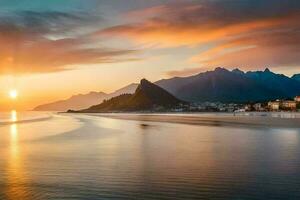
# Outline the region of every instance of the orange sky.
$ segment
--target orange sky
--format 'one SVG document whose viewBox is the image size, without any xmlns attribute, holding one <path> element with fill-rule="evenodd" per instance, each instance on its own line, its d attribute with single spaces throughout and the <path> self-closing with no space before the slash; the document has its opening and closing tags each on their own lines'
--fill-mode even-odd
<svg viewBox="0 0 300 200">
<path fill-rule="evenodd" d="M 88 0 L 83 4 L 78 1 L 66 0 L 62 2 L 57 0 L 48 1 L 36 0 L 13 1 L 3 0 L 0 4 L 3 11 L 0 15 L 0 110 L 8 110 L 12 108 L 23 110 L 32 109 L 36 105 L 66 98 L 75 94 L 96 91 L 111 92 L 119 88 L 143 78 L 153 81 L 172 76 L 186 76 L 218 67 L 225 67 L 229 69 L 238 68 L 245 70 L 260 70 L 267 67 L 275 72 L 290 75 L 300 72 L 300 60 L 299 56 L 300 48 L 300 2 L 295 0 L 275 1 L 244 0 L 246 1 L 222 0 L 211 1 L 177 0 L 153 1 L 140 0 L 138 4 L 135 0 L 120 1 Z M 19 98 L 15 101 L 10 100 L 8 94 L 13 87 L 19 91 Z"/>
</svg>

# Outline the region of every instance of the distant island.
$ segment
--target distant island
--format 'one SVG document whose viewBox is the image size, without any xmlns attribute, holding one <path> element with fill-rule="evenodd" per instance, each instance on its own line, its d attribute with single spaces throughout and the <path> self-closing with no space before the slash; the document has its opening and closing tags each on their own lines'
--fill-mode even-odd
<svg viewBox="0 0 300 200">
<path fill-rule="evenodd" d="M 160 87 L 152 83 L 145 79 L 142 79 L 136 90 L 134 94 L 122 94 L 116 97 L 114 97 L 108 100 L 105 100 L 100 104 L 92 106 L 90 108 L 77 111 L 71 110 L 67 112 L 77 112 L 81 113 L 89 112 L 87 113 L 100 112 L 121 112 L 144 111 L 169 111 L 177 109 L 189 104 L 186 102 L 178 99 L 171 94 Z"/>
</svg>

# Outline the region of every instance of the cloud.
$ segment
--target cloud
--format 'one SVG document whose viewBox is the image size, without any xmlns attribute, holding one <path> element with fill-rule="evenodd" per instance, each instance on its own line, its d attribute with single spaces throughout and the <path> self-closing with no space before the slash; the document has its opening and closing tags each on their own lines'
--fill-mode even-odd
<svg viewBox="0 0 300 200">
<path fill-rule="evenodd" d="M 300 58 L 298 58 L 300 43 L 299 44 L 300 16 L 300 1 L 294 0 L 288 0 L 284 1 L 278 0 L 269 1 L 251 0 L 238 1 L 234 0 L 223 1 L 219 0 L 212 1 L 206 0 L 196 2 L 178 3 L 161 5 L 141 10 L 138 10 L 127 13 L 127 17 L 134 19 L 132 23 L 125 24 L 112 27 L 97 32 L 96 35 L 105 35 L 129 38 L 133 41 L 142 44 L 154 44 L 158 47 L 176 47 L 180 46 L 201 47 L 208 47 L 207 51 L 196 56 L 191 60 L 203 66 L 236 66 L 259 67 L 264 68 L 266 65 L 271 66 L 300 66 Z"/>
<path fill-rule="evenodd" d="M 94 64 L 101 63 L 107 63 L 118 62 L 127 60 L 125 57 L 122 61 L 120 57 L 134 53 L 134 51 L 130 50 L 117 50 L 102 48 L 79 48 L 81 42 L 76 39 L 62 39 L 54 41 L 45 39 L 46 40 L 41 40 L 22 44 L 17 46 L 18 50 L 11 53 L 11 51 L 3 52 L 0 57 L 0 67 L 1 65 L 0 71 L 3 73 L 41 73 L 61 71 L 70 69 L 72 65 Z"/>
<path fill-rule="evenodd" d="M 233 39 L 219 45 L 192 58 L 192 61 L 200 63 L 204 65 L 212 66 L 214 67 L 219 66 L 242 67 L 245 69 L 253 69 L 269 67 L 278 67 L 287 66 L 297 68 L 300 64 L 299 54 L 300 52 L 300 29 L 283 29 L 272 32 L 272 35 L 268 32 L 262 32 Z"/>
<path fill-rule="evenodd" d="M 156 43 L 162 46 L 170 46 L 193 45 L 201 43 L 205 43 L 217 40 L 222 40 L 242 34 L 266 29 L 275 27 L 286 22 L 286 17 L 290 16 L 295 12 L 299 13 L 298 10 L 294 10 L 293 7 L 283 6 L 279 14 L 274 11 L 278 10 L 272 7 L 280 6 L 275 3 L 268 5 L 269 9 L 262 12 L 261 9 L 253 8 L 258 10 L 256 14 L 253 10 L 250 15 L 249 10 L 250 2 L 245 7 L 235 2 L 238 1 L 226 1 L 226 4 L 221 1 L 213 4 L 212 1 L 200 1 L 203 3 L 190 3 L 170 4 L 153 7 L 128 13 L 127 15 L 143 21 L 139 22 L 115 26 L 98 32 L 100 34 L 106 34 L 118 36 L 125 36 L 142 43 Z M 254 0 L 251 4 L 255 4 Z M 300 7 L 300 2 L 297 6 Z M 249 1 L 243 1 L 244 3 Z"/>
<path fill-rule="evenodd" d="M 33 11 L 20 11 L 12 14 L 5 14 L 0 15 L 0 73 L 42 73 L 66 70 L 70 69 L 74 65 L 94 64 L 103 63 L 120 62 L 132 59 L 130 55 L 137 51 L 125 49 L 117 49 L 107 48 L 100 45 L 94 40 L 87 37 L 86 31 L 90 31 L 94 30 L 93 23 L 102 19 L 95 17 L 85 13 L 72 13 L 52 11 L 37 12 Z"/>
<path fill-rule="evenodd" d="M 175 70 L 167 71 L 166 74 L 167 76 L 172 77 L 184 77 L 193 75 L 197 74 L 201 72 L 207 71 L 211 68 L 197 67 L 195 68 L 185 68 L 181 70 Z"/>
</svg>

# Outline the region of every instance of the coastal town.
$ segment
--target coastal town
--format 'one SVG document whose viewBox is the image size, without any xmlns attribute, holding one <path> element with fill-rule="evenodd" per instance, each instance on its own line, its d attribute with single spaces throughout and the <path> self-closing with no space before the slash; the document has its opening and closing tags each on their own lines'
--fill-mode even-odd
<svg viewBox="0 0 300 200">
<path fill-rule="evenodd" d="M 300 112 L 300 96 L 297 96 L 293 99 L 286 99 L 288 100 L 279 99 L 272 101 L 261 102 L 245 103 L 231 103 L 211 102 L 197 103 L 193 103 L 187 106 L 187 105 L 175 109 L 172 111 L 179 112 L 185 111 L 192 112 L 276 112 L 285 111 L 296 112 Z"/>
<path fill-rule="evenodd" d="M 288 111 L 295 111 L 300 110 L 300 96 L 297 96 L 293 99 L 295 100 L 280 100 L 272 101 L 268 102 L 267 109 L 271 111 L 281 111 L 279 110 Z M 255 110 L 266 109 L 257 105 L 258 107 L 255 108 Z"/>
</svg>

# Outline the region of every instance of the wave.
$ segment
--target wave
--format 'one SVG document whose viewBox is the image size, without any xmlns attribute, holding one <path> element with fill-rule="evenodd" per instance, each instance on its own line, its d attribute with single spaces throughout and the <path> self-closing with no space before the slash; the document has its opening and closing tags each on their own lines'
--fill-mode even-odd
<svg viewBox="0 0 300 200">
<path fill-rule="evenodd" d="M 30 112 L 19 112 L 13 111 L 9 113 L 1 113 L 0 116 L 0 126 L 5 125 L 16 124 L 25 123 L 29 123 L 47 120 L 51 119 L 53 116 L 53 114 L 49 113 Z"/>
</svg>

